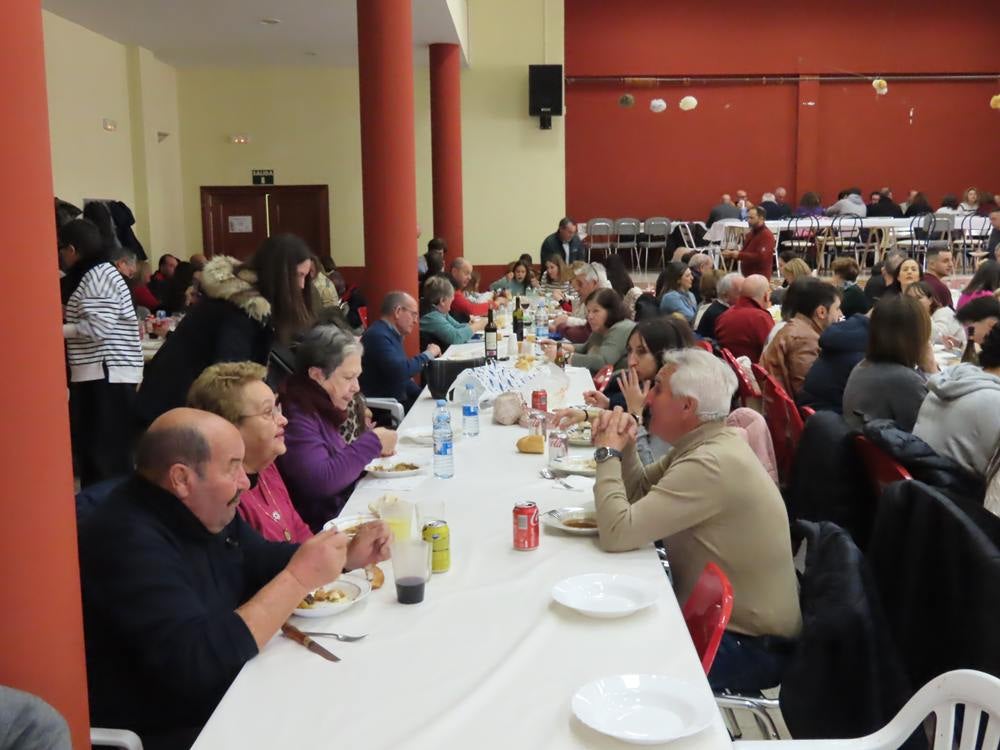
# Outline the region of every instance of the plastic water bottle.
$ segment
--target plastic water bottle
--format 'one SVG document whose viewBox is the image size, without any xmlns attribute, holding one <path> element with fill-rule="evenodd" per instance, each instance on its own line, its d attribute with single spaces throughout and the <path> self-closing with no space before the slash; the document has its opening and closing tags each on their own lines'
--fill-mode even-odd
<svg viewBox="0 0 1000 750">
<path fill-rule="evenodd" d="M 479 403 L 475 385 L 472 381 L 465 383 L 465 390 L 462 409 L 463 419 L 462 427 L 464 436 L 469 437 L 473 437 L 479 435 Z"/>
<path fill-rule="evenodd" d="M 540 304 L 535 315 L 536 329 L 536 338 L 540 341 L 549 337 L 548 317 L 544 305 Z"/>
<path fill-rule="evenodd" d="M 454 473 L 453 436 L 450 417 L 446 401 L 438 399 L 433 424 L 433 442 L 434 446 L 433 465 L 434 476 L 440 478 L 452 478 Z"/>
</svg>

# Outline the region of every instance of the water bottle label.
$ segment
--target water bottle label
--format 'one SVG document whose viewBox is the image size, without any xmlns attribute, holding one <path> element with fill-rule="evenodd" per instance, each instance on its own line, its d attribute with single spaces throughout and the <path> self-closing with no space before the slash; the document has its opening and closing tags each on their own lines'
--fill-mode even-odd
<svg viewBox="0 0 1000 750">
<path fill-rule="evenodd" d="M 478 406 L 466 404 L 467 405 L 463 405 L 463 416 L 465 417 L 478 416 L 479 412 Z"/>
<path fill-rule="evenodd" d="M 451 441 L 443 441 L 438 443 L 435 447 L 435 454 L 440 456 L 444 456 L 451 455 L 453 451 L 453 445 Z"/>
</svg>

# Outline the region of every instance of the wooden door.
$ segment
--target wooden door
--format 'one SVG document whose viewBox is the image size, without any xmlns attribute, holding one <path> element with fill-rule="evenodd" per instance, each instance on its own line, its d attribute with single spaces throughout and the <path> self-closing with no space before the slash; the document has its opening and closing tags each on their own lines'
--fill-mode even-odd
<svg viewBox="0 0 1000 750">
<path fill-rule="evenodd" d="M 329 256 L 329 217 L 328 188 L 324 185 L 309 186 L 235 186 L 201 187 L 201 195 L 204 251 L 209 256 L 220 253 L 242 259 L 251 255 L 267 237 L 277 233 L 291 233 L 302 237 L 319 257 Z"/>
</svg>

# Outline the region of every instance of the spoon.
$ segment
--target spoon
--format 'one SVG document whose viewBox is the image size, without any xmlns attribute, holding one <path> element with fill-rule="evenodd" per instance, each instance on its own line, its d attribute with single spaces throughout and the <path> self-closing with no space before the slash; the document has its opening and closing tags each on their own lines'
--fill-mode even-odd
<svg viewBox="0 0 1000 750">
<path fill-rule="evenodd" d="M 539 472 L 542 477 L 547 479 L 556 481 L 561 486 L 566 489 L 573 491 L 582 491 L 582 489 L 574 487 L 560 477 L 556 475 L 547 467 L 543 467 Z"/>
<path fill-rule="evenodd" d="M 367 634 L 359 636 L 352 636 L 329 632 L 304 632 L 305 635 L 316 637 L 332 637 L 343 642 L 354 642 L 359 641 L 367 637 Z"/>
</svg>

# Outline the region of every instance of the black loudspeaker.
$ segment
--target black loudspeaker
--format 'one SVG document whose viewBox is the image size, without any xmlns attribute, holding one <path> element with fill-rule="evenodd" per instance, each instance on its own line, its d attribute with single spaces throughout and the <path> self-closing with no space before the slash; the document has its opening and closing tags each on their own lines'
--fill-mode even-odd
<svg viewBox="0 0 1000 750">
<path fill-rule="evenodd" d="M 561 65 L 529 65 L 529 115 L 540 117 L 540 124 L 542 129 L 551 129 L 551 116 L 561 116 L 563 112 L 563 74 Z"/>
</svg>

